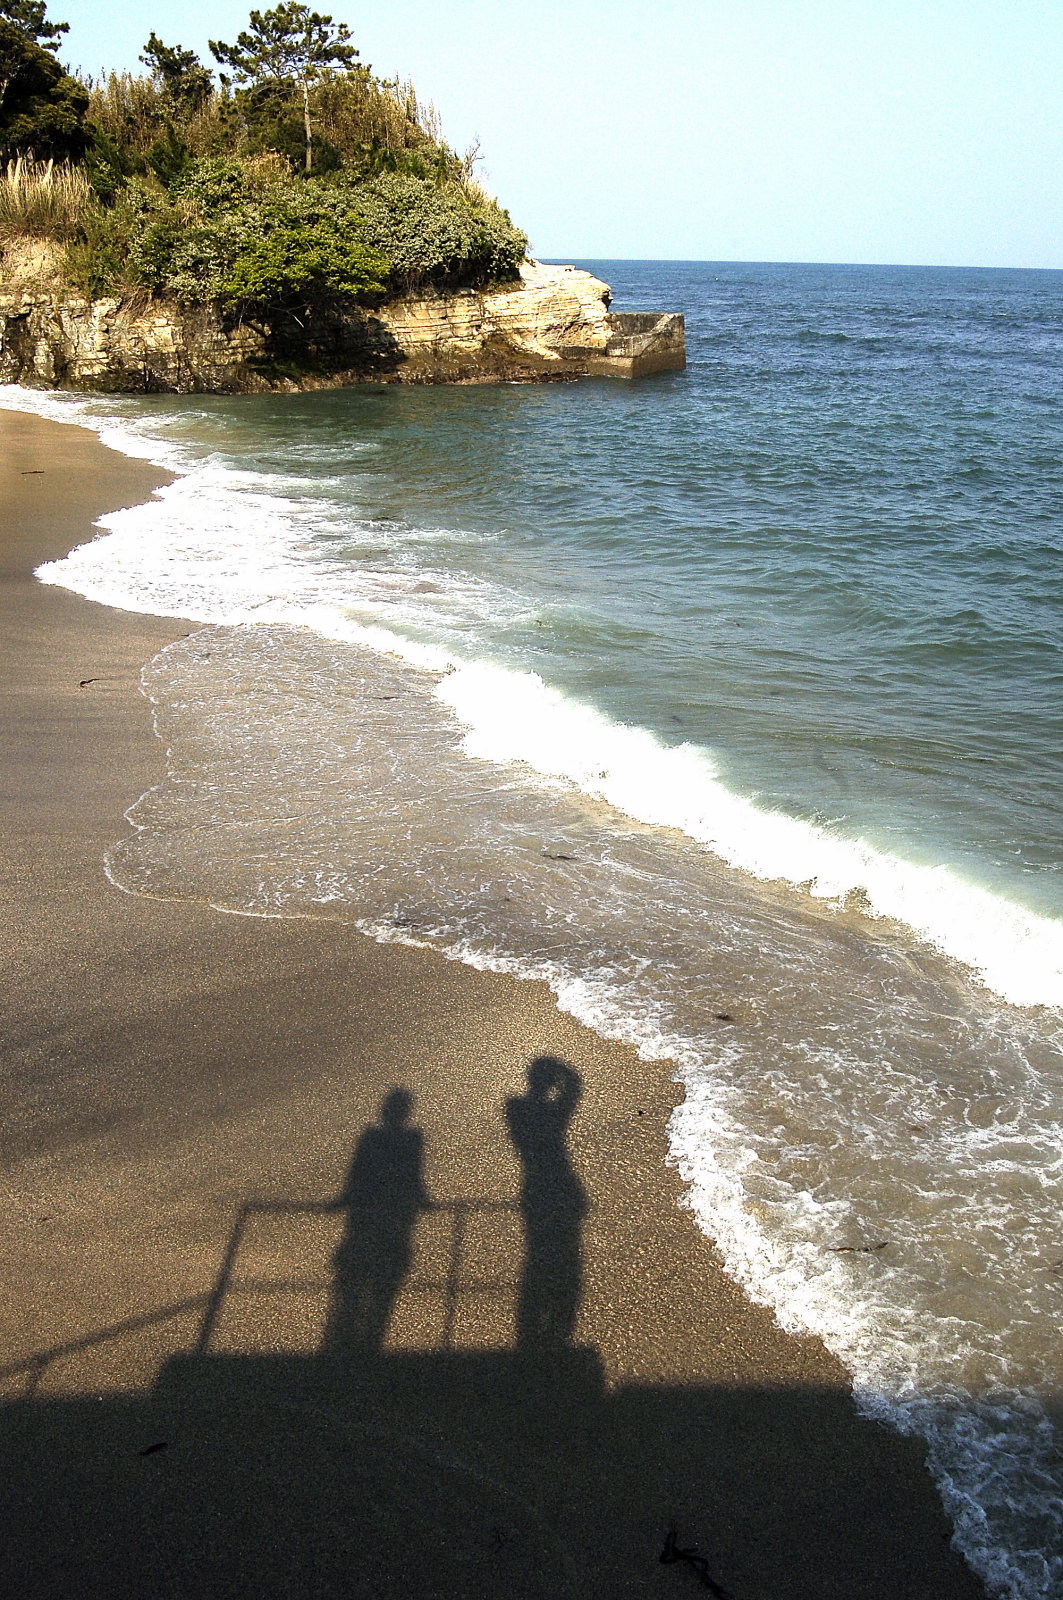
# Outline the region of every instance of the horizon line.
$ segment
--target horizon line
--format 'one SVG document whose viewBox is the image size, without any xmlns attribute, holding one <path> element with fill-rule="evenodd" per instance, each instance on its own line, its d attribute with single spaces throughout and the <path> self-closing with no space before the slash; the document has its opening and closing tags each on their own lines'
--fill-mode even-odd
<svg viewBox="0 0 1063 1600">
<path fill-rule="evenodd" d="M 558 255 L 530 254 L 528 258 L 549 265 L 563 265 L 581 261 L 610 262 L 630 264 L 660 265 L 753 266 L 768 266 L 831 267 L 853 269 L 870 268 L 911 271 L 927 270 L 940 271 L 1063 273 L 1063 266 L 1035 266 L 985 265 L 973 263 L 895 262 L 869 261 L 807 260 L 772 258 L 632 257 L 588 254 Z"/>
</svg>

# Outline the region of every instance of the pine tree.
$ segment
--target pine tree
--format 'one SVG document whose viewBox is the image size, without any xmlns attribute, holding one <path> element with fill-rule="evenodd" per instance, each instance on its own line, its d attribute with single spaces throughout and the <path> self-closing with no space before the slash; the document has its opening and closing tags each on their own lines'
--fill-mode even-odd
<svg viewBox="0 0 1063 1600">
<path fill-rule="evenodd" d="M 310 85 L 319 78 L 323 69 L 333 65 L 349 67 L 359 54 L 350 42 L 350 32 L 344 23 L 335 24 L 330 15 L 320 15 L 294 0 L 286 0 L 270 10 L 250 12 L 250 29 L 240 33 L 234 45 L 209 40 L 210 50 L 219 64 L 231 68 L 238 83 L 296 83 L 301 87 L 305 136 L 305 171 L 312 170 L 312 135 L 309 96 Z"/>
<path fill-rule="evenodd" d="M 0 18 L 10 23 L 30 41 L 54 52 L 58 49 L 61 36 L 69 31 L 69 24 L 65 22 L 54 24 L 46 20 L 46 0 L 0 0 Z"/>
<path fill-rule="evenodd" d="M 186 117 L 197 111 L 208 97 L 212 86 L 212 73 L 204 67 L 195 53 L 180 46 L 167 46 L 152 31 L 139 59 L 150 69 L 153 80 L 162 90 L 178 115 Z"/>
<path fill-rule="evenodd" d="M 0 0 L 0 159 L 14 154 L 32 152 L 41 159 L 78 159 L 85 151 L 84 119 L 89 97 L 83 85 L 65 73 L 54 55 L 69 24 L 48 22 L 45 0 Z"/>
</svg>

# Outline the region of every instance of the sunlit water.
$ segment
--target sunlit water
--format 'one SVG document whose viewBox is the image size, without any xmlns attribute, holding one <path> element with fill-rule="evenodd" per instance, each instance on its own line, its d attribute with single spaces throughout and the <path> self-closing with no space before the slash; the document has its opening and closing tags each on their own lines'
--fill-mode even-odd
<svg viewBox="0 0 1063 1600">
<path fill-rule="evenodd" d="M 1057 1323 L 1063 1299 L 1063 1013 L 1062 595 L 1063 274 L 601 263 L 621 307 L 686 311 L 689 371 L 652 381 L 446 390 L 369 390 L 263 399 L 74 400 L 5 390 L 2 402 L 88 422 L 119 448 L 155 459 L 181 474 L 155 503 L 104 519 L 108 534 L 40 575 L 119 606 L 189 616 L 209 625 L 164 651 L 144 672 L 172 777 L 137 803 L 107 870 L 123 888 L 263 913 L 323 915 L 552 984 L 561 1004 L 605 1034 L 676 1062 L 688 1093 L 670 1132 L 695 1213 L 732 1273 L 789 1328 L 815 1330 L 848 1365 L 864 1408 L 924 1437 L 962 1548 L 995 1592 L 1025 1597 L 1063 1593 L 1063 1469 L 1052 1424 L 1063 1382 Z"/>
</svg>

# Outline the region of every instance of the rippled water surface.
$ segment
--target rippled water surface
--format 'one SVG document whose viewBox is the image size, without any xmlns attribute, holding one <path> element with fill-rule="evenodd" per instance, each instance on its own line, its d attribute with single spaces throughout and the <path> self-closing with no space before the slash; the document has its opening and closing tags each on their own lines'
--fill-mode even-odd
<svg viewBox="0 0 1063 1600">
<path fill-rule="evenodd" d="M 563 1005 L 603 1032 L 676 1062 L 688 1092 L 670 1130 L 696 1215 L 734 1275 L 788 1327 L 813 1329 L 846 1361 L 866 1410 L 924 1438 L 962 1549 L 996 1594 L 1063 1594 L 1063 1477 L 1054 1420 L 1063 1383 L 1059 1219 L 1063 1201 L 1063 788 L 1061 547 L 1063 274 L 600 262 L 620 309 L 682 309 L 688 317 L 688 372 L 635 383 L 336 393 L 247 399 L 72 400 L 7 391 L 3 401 L 89 421 L 112 444 L 170 465 L 180 476 L 156 502 L 106 519 L 106 535 L 40 575 L 118 605 L 190 616 L 206 625 L 148 666 L 144 680 L 172 758 L 170 781 L 138 802 L 107 869 L 130 892 L 199 897 L 233 909 L 340 917 L 379 937 L 431 942 L 471 962 L 548 979 Z"/>
</svg>

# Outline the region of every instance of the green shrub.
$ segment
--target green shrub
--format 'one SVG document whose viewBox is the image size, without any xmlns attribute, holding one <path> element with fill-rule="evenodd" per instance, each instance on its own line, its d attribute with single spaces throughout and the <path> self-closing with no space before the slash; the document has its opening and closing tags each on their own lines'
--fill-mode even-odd
<svg viewBox="0 0 1063 1600">
<path fill-rule="evenodd" d="M 80 236 L 68 246 L 66 254 L 66 279 L 87 298 L 94 300 L 129 286 L 128 258 L 125 238 L 114 228 L 112 215 L 102 210 L 89 217 Z"/>
<path fill-rule="evenodd" d="M 231 310 L 269 310 L 325 298 L 374 299 L 387 290 L 389 260 L 360 237 L 360 219 L 349 190 L 295 181 L 280 163 L 261 158 L 243 163 L 229 159 L 199 161 L 170 201 L 154 197 L 141 186 L 139 224 L 130 227 L 130 268 L 138 279 L 153 290 L 173 295 L 185 304 L 216 302 Z"/>
<path fill-rule="evenodd" d="M 255 169 L 248 170 L 250 164 L 231 157 L 201 159 L 192 167 L 180 187 L 178 197 L 207 213 L 217 210 L 230 211 L 246 205 L 252 200 L 255 187 L 253 174 Z"/>
<path fill-rule="evenodd" d="M 187 177 L 193 168 L 193 155 L 188 145 L 171 124 L 168 124 L 163 135 L 151 145 L 145 157 L 146 165 L 167 189 L 177 188 Z"/>
<path fill-rule="evenodd" d="M 389 266 L 387 258 L 349 235 L 344 237 L 326 220 L 307 223 L 278 215 L 263 235 L 244 245 L 233 259 L 230 270 L 219 277 L 218 297 L 224 305 L 269 308 L 297 301 L 335 296 L 362 300 L 379 298 L 386 292 Z"/>
<path fill-rule="evenodd" d="M 94 191 L 105 206 L 114 203 L 120 191 L 130 178 L 146 171 L 146 162 L 137 152 L 132 151 L 98 128 L 94 126 L 91 131 L 91 141 L 86 155 L 85 170 Z"/>
<path fill-rule="evenodd" d="M 512 280 L 517 276 L 527 248 L 527 239 L 497 206 L 473 203 L 458 189 L 408 175 L 386 173 L 357 189 L 363 239 L 390 259 L 392 286 L 405 290 L 429 283 L 440 288 Z"/>
<path fill-rule="evenodd" d="M 516 277 L 527 240 L 495 205 L 471 202 L 459 190 L 407 175 L 387 174 L 361 186 L 343 178 L 308 181 L 295 177 L 282 157 L 265 155 L 246 159 L 218 158 L 193 161 L 170 195 L 146 179 L 128 179 L 116 204 L 115 229 L 124 228 L 128 239 L 128 272 L 136 282 L 188 305 L 216 302 L 231 310 L 269 310 L 327 298 L 374 300 L 390 290 L 429 285 L 481 284 Z"/>
<path fill-rule="evenodd" d="M 144 287 L 143 280 L 132 259 L 134 242 L 142 238 L 154 220 L 166 211 L 168 204 L 166 196 L 150 176 L 134 176 L 120 186 L 112 206 L 105 206 L 94 200 L 83 217 L 80 232 L 67 249 L 67 271 L 71 283 L 90 298 Z"/>
</svg>

